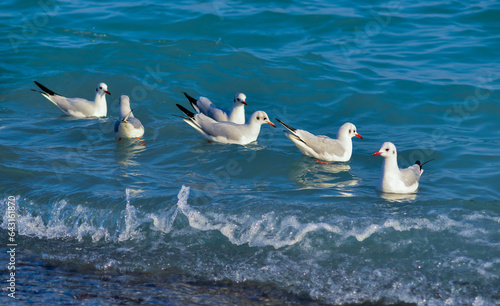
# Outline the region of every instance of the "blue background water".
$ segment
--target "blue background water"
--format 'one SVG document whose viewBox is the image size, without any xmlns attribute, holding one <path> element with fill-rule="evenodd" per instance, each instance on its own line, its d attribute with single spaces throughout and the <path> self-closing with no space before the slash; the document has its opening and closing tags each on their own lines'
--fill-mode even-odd
<svg viewBox="0 0 500 306">
<path fill-rule="evenodd" d="M 176 2 L 144 1 L 140 2 L 48 1 L 4 1 L 1 8 L 0 187 L 2 216 L 7 210 L 9 196 L 15 196 L 18 207 L 17 297 L 21 300 L 49 303 L 139 302 L 192 303 L 292 302 L 359 303 L 363 302 L 486 305 L 500 302 L 500 159 L 498 155 L 500 140 L 500 64 L 500 5 L 494 1 L 451 2 L 375 1 L 248 1 Z M 354 152 L 350 162 L 324 165 L 301 155 L 280 129 L 263 126 L 258 142 L 245 147 L 209 143 L 174 114 L 180 114 L 174 103 L 188 104 L 181 92 L 209 97 L 220 105 L 229 107 L 236 91 L 248 96 L 247 114 L 260 109 L 298 128 L 333 136 L 343 122 L 353 122 L 364 139 L 353 139 Z M 434 158 L 425 168 L 417 195 L 389 196 L 375 191 L 383 159 L 371 156 L 386 140 L 397 144 L 400 166 Z M 75 120 L 62 115 L 56 107 L 32 90 L 35 80 L 66 96 L 93 98 L 96 84 L 103 81 L 109 85 L 108 118 Z M 116 142 L 112 129 L 117 114 L 120 94 L 130 95 L 135 115 L 146 125 L 145 148 L 136 142 Z M 2 220 L 1 280 L 7 277 L 7 215 Z M 5 290 L 0 297 L 2 303 L 11 301 Z"/>
</svg>

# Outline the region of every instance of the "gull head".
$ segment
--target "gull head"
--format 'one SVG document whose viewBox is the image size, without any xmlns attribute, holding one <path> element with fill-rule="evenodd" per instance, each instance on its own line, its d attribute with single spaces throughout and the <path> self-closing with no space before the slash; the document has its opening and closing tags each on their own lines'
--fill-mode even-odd
<svg viewBox="0 0 500 306">
<path fill-rule="evenodd" d="M 101 94 L 101 96 L 105 94 L 105 93 L 111 95 L 111 94 L 108 90 L 108 86 L 104 83 L 99 83 L 97 86 L 96 91 L 100 96 Z"/>
<path fill-rule="evenodd" d="M 234 98 L 234 106 L 247 105 L 246 100 L 246 95 L 242 93 L 237 93 Z"/>
<path fill-rule="evenodd" d="M 396 148 L 394 144 L 390 142 L 385 142 L 380 149 L 380 150 L 372 154 L 372 156 L 379 155 L 380 155 L 385 158 L 394 157 L 398 156 L 397 155 L 397 151 Z"/>
<path fill-rule="evenodd" d="M 257 111 L 251 116 L 250 121 L 251 122 L 255 122 L 261 124 L 267 123 L 268 124 L 276 128 L 276 125 L 269 120 L 269 116 L 263 111 Z"/>
<path fill-rule="evenodd" d="M 120 107 L 121 111 L 129 112 L 131 110 L 130 103 L 130 98 L 126 95 L 122 95 L 120 98 Z"/>
<path fill-rule="evenodd" d="M 125 120 L 129 118 L 129 117 L 133 118 L 135 116 L 132 114 L 132 110 L 130 106 L 130 98 L 126 95 L 122 95 L 120 98 L 120 120 Z"/>
<path fill-rule="evenodd" d="M 363 137 L 359 134 L 357 132 L 356 126 L 353 124 L 348 122 L 348 123 L 343 124 L 340 128 L 338 132 L 338 138 L 340 138 L 342 136 L 346 136 L 349 138 L 351 138 L 355 136 L 361 139 L 363 139 Z"/>
</svg>

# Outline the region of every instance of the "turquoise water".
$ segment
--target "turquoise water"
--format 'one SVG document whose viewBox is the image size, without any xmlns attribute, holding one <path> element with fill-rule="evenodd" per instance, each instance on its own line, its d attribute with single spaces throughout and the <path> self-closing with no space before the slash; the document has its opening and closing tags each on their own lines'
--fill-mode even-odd
<svg viewBox="0 0 500 306">
<path fill-rule="evenodd" d="M 156 302 L 173 304 L 310 303 L 346 304 L 381 303 L 492 305 L 500 303 L 500 119 L 500 63 L 500 5 L 494 1 L 452 2 L 369 2 L 216 1 L 204 3 L 183 0 L 170 5 L 154 1 L 136 2 L 48 1 L 4 1 L 1 12 L 0 60 L 0 209 L 2 213 L 0 280 L 8 279 L 8 216 L 9 196 L 17 206 L 16 296 L 19 302 L 79 304 Z M 259 109 L 295 127 L 334 137 L 341 124 L 352 121 L 364 139 L 353 139 L 354 152 L 350 162 L 326 165 L 301 155 L 280 129 L 263 126 L 258 142 L 247 146 L 211 144 L 174 114 L 181 114 L 174 104 L 189 106 L 181 91 L 197 96 L 203 95 L 228 108 L 236 91 L 247 94 L 247 115 Z M 383 159 L 370 156 L 387 140 L 397 145 L 400 166 L 408 166 L 417 160 L 436 159 L 425 166 L 417 195 L 397 196 L 382 194 L 375 189 Z M 109 86 L 108 117 L 98 119 L 71 119 L 35 91 L 35 79 L 61 95 L 93 99 L 96 84 L 103 81 Z M 112 133 L 121 94 L 129 94 L 135 116 L 144 123 L 146 147 L 135 141 L 116 142 Z M 13 302 L 4 289 L 0 297 L 1 304 Z"/>
</svg>

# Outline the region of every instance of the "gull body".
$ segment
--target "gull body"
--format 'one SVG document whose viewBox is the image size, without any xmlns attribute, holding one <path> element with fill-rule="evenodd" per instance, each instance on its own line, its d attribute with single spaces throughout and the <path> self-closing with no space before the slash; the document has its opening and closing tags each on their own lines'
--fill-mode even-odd
<svg viewBox="0 0 500 306">
<path fill-rule="evenodd" d="M 218 107 L 207 98 L 205 97 L 201 97 L 197 100 L 184 92 L 184 94 L 194 109 L 198 113 L 202 113 L 207 116 L 217 121 L 227 121 L 239 124 L 245 124 L 245 111 L 244 106 L 247 105 L 246 100 L 246 96 L 242 93 L 237 93 L 234 98 L 233 103 L 233 107 L 230 112 Z"/>
<path fill-rule="evenodd" d="M 382 168 L 382 173 L 379 181 L 377 187 L 379 190 L 387 193 L 395 193 L 404 194 L 413 193 L 417 191 L 419 184 L 419 180 L 423 171 L 422 166 L 428 162 L 422 163 L 422 164 L 418 161 L 413 165 L 407 168 L 401 169 L 398 167 L 397 160 L 397 151 L 395 145 L 390 142 L 385 142 L 382 146 L 380 150 L 372 154 L 373 156 L 378 155 L 384 157 Z"/>
<path fill-rule="evenodd" d="M 115 123 L 115 127 L 114 129 L 116 138 L 138 138 L 144 136 L 144 128 L 140 120 L 134 117 L 132 110 L 130 106 L 130 100 L 128 96 L 122 95 L 120 99 L 120 113 L 119 120 Z"/>
<path fill-rule="evenodd" d="M 105 95 L 110 93 L 106 84 L 104 83 L 99 83 L 96 89 L 96 93 L 94 101 L 90 101 L 82 98 L 67 98 L 56 93 L 34 80 L 35 84 L 43 91 L 37 91 L 59 108 L 63 113 L 77 118 L 96 117 L 105 117 L 107 114 L 107 104 Z"/>
<path fill-rule="evenodd" d="M 268 118 L 267 114 L 262 111 L 258 111 L 252 114 L 248 123 L 244 124 L 239 124 L 231 122 L 219 122 L 201 113 L 195 114 L 178 104 L 179 109 L 189 118 L 182 117 L 183 120 L 199 132 L 207 139 L 211 141 L 222 143 L 246 145 L 257 140 L 262 124 L 266 123 L 274 127 L 277 127 Z"/>
<path fill-rule="evenodd" d="M 285 130 L 285 134 L 304 155 L 327 161 L 345 162 L 350 160 L 352 153 L 352 137 L 355 136 L 362 139 L 361 135 L 357 133 L 355 125 L 351 123 L 345 123 L 339 128 L 336 139 L 335 139 L 322 135 L 317 136 L 307 131 L 294 128 L 286 124 L 277 118 L 275 119 L 288 129 Z"/>
</svg>

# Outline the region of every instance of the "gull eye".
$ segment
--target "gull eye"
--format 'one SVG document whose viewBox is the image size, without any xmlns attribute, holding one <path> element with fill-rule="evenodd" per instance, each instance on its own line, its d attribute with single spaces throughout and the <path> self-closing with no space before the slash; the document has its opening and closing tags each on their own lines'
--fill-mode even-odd
<svg viewBox="0 0 500 306">
<path fill-rule="evenodd" d="M 261 117 L 257 116 L 257 120 L 260 120 L 260 118 Z"/>
<path fill-rule="evenodd" d="M 389 150 L 389 148 L 386 148 L 387 153 Z"/>
</svg>

